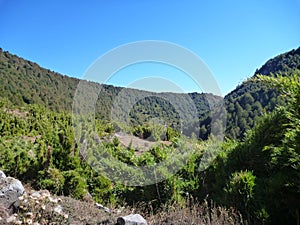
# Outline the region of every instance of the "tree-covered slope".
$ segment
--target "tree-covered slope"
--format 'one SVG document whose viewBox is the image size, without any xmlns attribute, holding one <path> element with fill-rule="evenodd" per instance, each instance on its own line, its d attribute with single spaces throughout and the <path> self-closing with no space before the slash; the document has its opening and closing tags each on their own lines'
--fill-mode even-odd
<svg viewBox="0 0 300 225">
<path fill-rule="evenodd" d="M 101 89 L 96 106 L 96 117 L 101 119 L 108 120 L 118 118 L 130 126 L 136 126 L 138 125 L 149 126 L 149 122 L 158 117 L 162 125 L 171 127 L 178 131 L 180 130 L 189 135 L 193 132 L 202 139 L 207 139 L 213 126 L 217 129 L 222 128 L 224 121 L 218 120 L 211 124 L 212 116 L 209 112 L 213 106 L 217 104 L 222 98 L 209 94 L 190 93 L 190 94 L 163 93 L 161 94 L 132 89 L 116 87 L 109 85 L 102 85 L 92 82 L 82 81 L 96 89 Z M 6 98 L 15 105 L 34 104 L 42 105 L 54 111 L 71 111 L 77 87 L 81 80 L 62 75 L 40 67 L 35 63 L 25 60 L 0 49 L 0 97 Z M 283 102 L 283 100 L 274 89 L 267 87 L 259 82 L 249 79 L 244 82 L 233 91 L 225 96 L 225 104 L 227 112 L 227 117 L 226 136 L 232 138 L 242 138 L 245 132 L 250 128 L 252 128 L 261 115 L 267 112 L 273 111 L 277 105 Z M 287 52 L 267 61 L 254 75 L 261 74 L 270 76 L 273 74 L 279 74 L 287 75 L 299 69 L 300 65 L 300 48 Z M 181 120 L 180 109 L 185 118 L 184 124 Z M 124 105 L 131 108 L 125 115 Z M 199 116 L 199 122 L 195 120 L 195 115 Z M 190 98 L 193 103 L 189 102 Z M 177 103 L 178 107 L 174 104 Z"/>
<path fill-rule="evenodd" d="M 59 74 L 41 67 L 37 64 L 21 58 L 6 51 L 0 50 L 0 97 L 6 98 L 15 105 L 20 106 L 27 104 L 36 104 L 44 106 L 56 112 L 66 111 L 71 112 L 74 98 L 78 84 L 81 82 L 95 90 L 101 90 L 96 105 L 96 117 L 107 120 L 123 116 L 124 109 L 119 107 L 123 104 L 127 107 L 131 107 L 126 119 L 124 118 L 130 125 L 145 124 L 150 120 L 154 118 L 160 118 L 164 124 L 176 129 L 183 129 L 188 130 L 188 122 L 181 124 L 179 112 L 180 108 L 186 118 L 186 122 L 192 120 L 195 115 L 209 111 L 210 106 L 207 99 L 209 99 L 211 105 L 216 103 L 222 98 L 209 94 L 205 94 L 193 93 L 189 94 L 163 93 L 154 93 L 133 89 L 116 87 L 109 85 L 102 85 L 97 83 L 84 81 Z M 174 108 L 173 103 L 177 103 L 180 107 Z M 194 133 L 199 130 L 193 130 Z"/>
<path fill-rule="evenodd" d="M 257 74 L 269 75 L 272 73 L 281 73 L 283 74 L 288 73 L 292 70 L 296 70 L 296 69 L 300 70 L 300 47 L 296 49 L 294 49 L 286 53 L 281 54 L 269 60 L 258 70 L 254 73 Z"/>
<path fill-rule="evenodd" d="M 42 68 L 37 64 L 11 54 L 0 49 L 0 96 L 7 98 L 15 105 L 36 104 L 46 106 L 50 109 L 57 111 L 70 110 L 72 101 L 78 80 L 76 79 L 61 75 L 52 71 Z"/>
<path fill-rule="evenodd" d="M 285 100 L 283 98 L 279 97 L 278 92 L 272 88 L 268 87 L 260 82 L 250 79 L 245 81 L 225 97 L 226 108 L 228 113 L 227 127 L 226 132 L 228 137 L 235 138 L 240 138 L 244 136 L 245 131 L 252 127 L 262 114 L 273 111 L 278 104 L 282 104 Z M 260 74 L 270 76 L 276 76 L 280 74 L 284 76 L 288 76 L 296 71 L 300 69 L 300 46 L 299 48 L 277 56 L 269 60 L 259 69 L 255 72 L 254 77 Z"/>
</svg>

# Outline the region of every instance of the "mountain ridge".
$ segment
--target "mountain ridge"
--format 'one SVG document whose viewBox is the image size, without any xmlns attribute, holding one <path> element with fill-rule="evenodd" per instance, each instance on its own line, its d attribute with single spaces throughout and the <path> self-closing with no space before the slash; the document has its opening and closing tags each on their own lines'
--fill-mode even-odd
<svg viewBox="0 0 300 225">
<path fill-rule="evenodd" d="M 113 106 L 113 103 L 120 92 L 125 90 L 126 94 L 133 96 L 137 95 L 146 96 L 156 93 L 137 89 L 127 88 L 87 81 L 61 74 L 42 67 L 35 63 L 13 54 L 0 48 L 0 97 L 9 99 L 13 104 L 21 106 L 25 104 L 38 104 L 55 111 L 71 111 L 74 97 L 79 82 L 85 82 L 94 86 L 101 87 L 101 92 L 96 103 L 97 107 L 97 117 L 106 120 L 110 120 L 110 112 Z M 253 76 L 238 86 L 224 97 L 225 104 L 227 111 L 227 123 L 226 136 L 233 138 L 242 138 L 245 132 L 254 126 L 255 122 L 265 112 L 273 111 L 278 103 L 282 103 L 282 99 L 279 99 L 276 91 L 262 85 L 254 82 L 251 78 L 259 74 L 270 75 L 276 73 L 287 74 L 300 68 L 300 47 L 270 59 L 259 69 L 257 69 Z M 179 130 L 178 114 L 174 108 L 164 98 L 166 95 L 168 100 L 175 102 L 179 99 L 184 99 L 184 96 L 189 96 L 193 101 L 198 111 L 200 123 L 199 129 L 191 130 L 191 125 L 185 124 L 185 129 L 195 133 L 202 139 L 206 139 L 211 129 L 211 116 L 209 111 L 223 98 L 212 94 L 194 92 L 189 94 L 166 92 L 161 92 L 159 97 L 154 96 L 145 100 L 136 102 L 136 98 L 130 97 L 129 102 L 133 107 L 130 113 L 132 125 L 144 124 L 152 118 L 159 117 L 166 121 L 173 128 Z M 191 118 L 194 109 L 186 105 L 185 113 Z M 218 126 L 224 126 L 223 122 L 218 121 Z M 208 104 L 208 96 L 212 105 Z"/>
</svg>

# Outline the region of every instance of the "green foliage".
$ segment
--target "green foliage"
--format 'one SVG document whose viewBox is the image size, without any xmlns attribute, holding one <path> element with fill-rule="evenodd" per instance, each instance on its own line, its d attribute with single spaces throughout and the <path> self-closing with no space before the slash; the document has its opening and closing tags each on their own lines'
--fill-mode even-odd
<svg viewBox="0 0 300 225">
<path fill-rule="evenodd" d="M 90 192 L 94 199 L 99 203 L 109 203 L 113 204 L 117 201 L 116 197 L 113 192 L 113 186 L 110 180 L 103 176 L 99 175 L 94 175 L 89 181 L 88 183 Z"/>
<path fill-rule="evenodd" d="M 44 189 L 51 190 L 51 192 L 58 195 L 63 193 L 63 191 L 65 183 L 65 178 L 58 169 L 54 169 L 50 168 L 46 171 L 39 171 L 39 174 L 37 186 L 41 189 Z"/>
<path fill-rule="evenodd" d="M 69 170 L 71 171 L 66 171 L 62 173 L 65 179 L 64 188 L 63 190 L 65 195 L 70 195 L 71 197 L 79 199 L 84 197 L 87 193 L 88 188 L 87 185 L 85 178 L 83 177 L 77 172 L 73 170 Z"/>
<path fill-rule="evenodd" d="M 124 200 L 131 205 L 142 201 L 158 210 L 161 204 L 176 202 L 182 204 L 186 198 L 203 200 L 209 198 L 226 207 L 235 207 L 244 214 L 250 224 L 299 224 L 300 186 L 300 90 L 299 72 L 290 73 L 293 68 L 297 68 L 298 50 L 276 59 L 283 71 L 289 71 L 282 75 L 262 76 L 258 75 L 244 83 L 226 97 L 225 102 L 228 113 L 227 137 L 243 137 L 243 141 L 227 140 L 223 143 L 217 143 L 214 137 L 204 142 L 182 136 L 179 132 L 205 140 L 209 138 L 210 131 L 215 129 L 221 133 L 225 121 L 217 120 L 211 124 L 214 114 L 222 116 L 224 112 L 219 110 L 218 97 L 210 96 L 215 104 L 210 113 L 207 113 L 209 106 L 205 96 L 194 93 L 188 94 L 197 106 L 199 120 L 191 120 L 192 110 L 186 104 L 189 120 L 180 127 L 176 110 L 162 98 L 156 97 L 143 99 L 135 104 L 129 116 L 131 127 L 117 121 L 107 123 L 107 115 L 115 98 L 122 89 L 104 85 L 105 92 L 99 98 L 95 124 L 88 123 L 95 117 L 80 116 L 74 126 L 80 128 L 74 133 L 71 114 L 69 114 L 71 100 L 78 80 L 59 76 L 36 65 L 1 51 L 1 73 L 0 94 L 9 99 L 0 99 L 0 168 L 7 174 L 18 178 L 38 189 L 45 188 L 56 194 L 70 195 L 75 198 L 83 198 L 90 193 L 97 202 L 118 204 Z M 165 161 L 166 168 L 159 168 L 156 173 L 165 175 L 167 179 L 157 184 L 138 187 L 130 187 L 117 182 L 111 182 L 102 171 L 119 171 L 114 176 L 115 180 L 127 177 L 135 180 L 138 184 L 146 179 L 142 174 L 132 169 L 137 166 L 147 166 L 151 169 Z M 140 138 L 156 140 L 168 140 L 172 143 L 158 142 L 147 151 L 136 152 L 131 146 L 123 146 L 118 137 L 112 138 L 112 134 L 123 130 L 130 131 Z M 169 174 L 168 169 L 182 164 L 177 174 Z M 182 99 L 185 95 L 165 93 L 172 99 Z M 266 66 L 261 72 L 273 72 L 271 67 Z M 281 107 L 275 105 L 285 99 Z M 101 170 L 95 170 L 96 165 L 101 165 Z M 131 90 L 133 95 L 137 94 L 138 90 Z M 64 101 L 56 96 L 65 96 Z M 175 151 L 180 157 L 174 157 Z M 191 149 L 193 154 L 187 154 Z M 116 110 L 116 115 L 121 112 Z"/>
<path fill-rule="evenodd" d="M 161 125 L 166 125 L 178 132 L 188 124 L 193 118 L 195 114 L 195 107 L 199 114 L 210 110 L 207 98 L 212 102 L 218 101 L 220 97 L 209 94 L 192 93 L 187 95 L 183 94 L 165 93 L 159 94 L 138 90 L 116 87 L 109 85 L 102 85 L 97 83 L 81 81 L 86 85 L 96 90 L 102 90 L 99 95 L 95 104 L 95 114 L 97 119 L 105 120 L 109 121 L 112 117 L 117 119 L 116 123 L 104 124 L 105 128 L 100 130 L 109 133 L 118 132 L 118 129 L 125 127 L 121 123 L 129 124 L 133 127 L 140 125 L 151 126 L 152 137 L 156 140 L 161 139 L 161 128 L 147 123 L 153 119 L 158 118 L 162 121 Z M 28 61 L 1 50 L 0 51 L 0 97 L 7 98 L 15 105 L 22 106 L 35 104 L 46 107 L 51 110 L 57 112 L 71 112 L 75 93 L 80 80 L 68 77 L 40 67 L 35 63 Z M 124 107 L 132 106 L 128 115 L 124 115 Z M 180 108 L 175 109 L 171 103 L 177 103 L 180 102 Z M 86 98 L 83 101 L 83 108 L 87 107 L 88 102 Z M 185 118 L 183 122 L 180 116 L 180 109 Z M 186 135 L 192 135 L 187 132 Z M 121 107 L 116 104 L 120 103 Z"/>
<path fill-rule="evenodd" d="M 153 140 L 164 139 L 170 140 L 171 137 L 166 137 L 164 129 L 162 136 L 160 128 L 149 127 L 151 135 L 145 131 L 135 130 L 139 125 L 146 126 L 152 126 L 148 122 L 158 117 L 162 122 L 161 124 L 171 128 L 176 132 L 182 131 L 185 135 L 190 136 L 194 133 L 198 137 L 203 140 L 207 140 L 210 135 L 212 125 L 218 130 L 225 126 L 225 122 L 218 121 L 214 124 L 211 124 L 213 114 L 220 108 L 219 102 L 221 98 L 210 94 L 205 94 L 191 93 L 187 95 L 183 94 L 165 93 L 159 94 L 131 89 L 127 89 L 106 85 L 102 85 L 91 82 L 86 82 L 85 85 L 90 85 L 92 89 L 101 90 L 101 92 L 96 103 L 96 118 L 103 120 L 110 120 L 112 116 L 120 120 L 113 124 L 106 124 L 104 129 L 101 132 L 111 133 L 126 129 L 120 122 L 121 121 L 134 127 L 134 132 L 138 136 L 145 138 L 151 137 Z M 77 86 L 80 80 L 74 78 L 70 78 L 40 67 L 36 63 L 30 62 L 1 50 L 0 53 L 0 97 L 8 98 L 12 103 L 19 106 L 23 106 L 27 104 L 36 104 L 45 106 L 54 111 L 71 111 L 73 100 Z M 246 131 L 253 127 L 258 120 L 260 116 L 275 109 L 276 105 L 284 103 L 284 99 L 280 98 L 277 91 L 273 88 L 270 88 L 263 84 L 250 79 L 244 82 L 233 91 L 225 96 L 225 105 L 228 117 L 227 121 L 226 136 L 230 138 L 243 138 Z M 256 71 L 255 76 L 260 73 L 269 76 L 280 73 L 286 75 L 300 68 L 300 48 L 298 48 L 269 60 L 266 64 Z M 124 108 L 131 106 L 129 115 L 124 115 Z M 180 102 L 180 107 L 176 108 L 171 103 Z M 195 111 L 196 106 L 196 115 L 200 118 L 193 118 Z M 185 119 L 181 118 L 180 112 L 184 114 Z M 117 103 L 125 107 L 116 107 Z M 85 98 L 84 104 L 88 104 Z M 137 98 L 139 95 L 141 99 Z"/>
<path fill-rule="evenodd" d="M 228 200 L 227 200 L 230 205 L 234 205 L 236 207 L 240 209 L 243 209 L 243 212 L 249 212 L 249 207 L 250 201 L 252 201 L 254 197 L 255 176 L 254 176 L 252 172 L 245 170 L 247 171 L 234 172 L 231 176 L 226 188 L 225 187 L 225 191 L 227 194 Z"/>
<path fill-rule="evenodd" d="M 243 138 L 246 131 L 255 126 L 261 116 L 267 112 L 271 112 L 274 111 L 277 105 L 284 105 L 286 100 L 278 92 L 275 86 L 266 84 L 256 79 L 249 79 L 240 85 L 232 92 L 225 96 L 225 103 L 228 114 L 228 118 L 226 132 L 227 137 L 234 138 Z M 258 77 L 258 74 L 263 74 L 266 79 L 279 76 L 279 74 L 285 76 L 293 76 L 294 72 L 300 69 L 300 48 L 287 52 L 267 61 L 260 69 L 255 72 L 254 77 Z"/>
<path fill-rule="evenodd" d="M 300 120 L 299 105 L 300 85 L 299 76 L 296 72 L 294 76 L 284 77 L 280 76 L 276 78 L 263 76 L 257 76 L 260 82 L 265 82 L 265 85 L 271 86 L 277 88 L 278 92 L 284 94 L 288 100 L 286 105 L 277 108 L 273 113 L 266 115 L 258 122 L 254 128 L 246 133 L 244 141 L 230 144 L 230 142 L 223 147 L 225 151 L 221 152 L 217 159 L 207 172 L 209 177 L 207 191 L 213 199 L 217 199 L 219 203 L 237 207 L 252 224 L 297 224 L 300 219 L 298 214 L 300 202 L 300 146 L 299 142 L 300 138 L 299 124 Z M 228 146 L 229 143 L 232 147 Z"/>
</svg>

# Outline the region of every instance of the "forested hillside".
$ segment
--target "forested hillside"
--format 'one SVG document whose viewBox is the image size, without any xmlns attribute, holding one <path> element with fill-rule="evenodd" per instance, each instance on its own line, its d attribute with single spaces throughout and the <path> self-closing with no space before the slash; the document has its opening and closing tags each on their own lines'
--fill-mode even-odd
<svg viewBox="0 0 300 225">
<path fill-rule="evenodd" d="M 280 97 L 277 91 L 273 88 L 271 88 L 260 82 L 250 79 L 245 81 L 233 91 L 227 95 L 225 97 L 226 108 L 228 113 L 228 117 L 226 133 L 229 138 L 240 138 L 244 136 L 245 131 L 254 126 L 255 122 L 257 122 L 262 114 L 273 111 L 275 109 L 276 105 L 284 103 L 284 99 Z M 277 76 L 280 74 L 284 76 L 289 76 L 295 72 L 295 71 L 300 69 L 300 46 L 299 48 L 277 56 L 269 60 L 259 69 L 255 72 L 254 77 L 260 74 L 268 76 Z"/>
<path fill-rule="evenodd" d="M 114 110 L 115 117 L 121 114 L 123 109 L 117 108 L 113 108 L 115 103 L 116 98 L 127 105 L 133 105 L 129 114 L 129 121 L 132 126 L 141 125 L 148 126 L 147 122 L 154 118 L 160 118 L 167 125 L 178 132 L 182 129 L 184 133 L 189 134 L 193 132 L 197 134 L 200 130 L 191 130 L 191 123 L 195 122 L 193 116 L 195 113 L 200 115 L 209 112 L 207 111 L 222 98 L 209 94 L 190 93 L 189 96 L 195 104 L 197 113 L 187 100 L 188 96 L 186 94 L 164 93 L 152 93 L 139 90 L 116 87 L 109 85 L 102 85 L 91 82 L 85 82 L 94 88 L 101 91 L 96 105 L 96 117 L 103 120 L 111 120 L 111 111 Z M 80 80 L 59 74 L 41 67 L 35 63 L 23 59 L 0 49 L 0 97 L 6 98 L 16 106 L 23 106 L 27 104 L 35 104 L 43 106 L 55 112 L 71 112 L 75 92 Z M 170 102 L 176 103 L 180 102 L 189 123 L 185 123 L 182 127 L 178 112 Z M 208 136 L 206 130 L 204 136 Z M 211 105 L 207 102 L 209 98 Z M 140 100 L 141 96 L 146 97 Z"/>
<path fill-rule="evenodd" d="M 220 127 L 224 126 L 223 121 L 217 121 L 213 126 L 211 123 L 211 116 L 210 109 L 220 101 L 220 97 L 207 94 L 192 93 L 188 95 L 193 101 L 196 107 L 199 118 L 199 125 L 195 126 L 195 122 L 193 116 L 195 110 L 190 104 L 186 104 L 187 95 L 183 94 L 165 93 L 161 94 L 151 93 L 143 91 L 117 87 L 89 82 L 88 83 L 96 88 L 101 90 L 98 100 L 96 110 L 96 117 L 105 120 L 111 120 L 112 107 L 115 115 L 122 115 L 122 110 L 114 108 L 115 101 L 118 95 L 122 93 L 121 97 L 128 105 L 132 105 L 127 122 L 133 127 L 140 125 L 148 128 L 150 120 L 154 118 L 160 118 L 164 124 L 178 132 L 182 131 L 186 135 L 194 134 L 203 140 L 208 139 L 212 126 Z M 0 96 L 7 99 L 17 106 L 23 106 L 26 104 L 36 104 L 44 106 L 56 112 L 71 112 L 73 100 L 77 86 L 80 80 L 68 77 L 40 67 L 38 64 L 28 61 L 4 51 L 0 48 Z M 225 102 L 227 113 L 227 117 L 226 136 L 230 138 L 242 138 L 247 130 L 253 127 L 262 114 L 273 111 L 276 105 L 284 102 L 275 90 L 251 79 L 244 82 L 233 91 L 225 96 Z M 280 55 L 270 60 L 258 70 L 254 75 L 261 74 L 270 76 L 273 74 L 281 74 L 286 75 L 300 68 L 300 48 Z M 179 118 L 178 110 L 169 102 L 181 102 L 183 108 L 188 122 L 182 124 Z M 140 100 L 135 96 L 147 96 Z M 211 105 L 208 104 L 208 97 Z"/>
</svg>

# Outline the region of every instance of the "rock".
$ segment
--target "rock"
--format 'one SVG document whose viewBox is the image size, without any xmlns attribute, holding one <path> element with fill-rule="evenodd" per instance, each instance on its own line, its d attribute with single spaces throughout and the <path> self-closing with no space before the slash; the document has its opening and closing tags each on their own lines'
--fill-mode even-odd
<svg viewBox="0 0 300 225">
<path fill-rule="evenodd" d="M 9 223 L 15 224 L 16 220 L 17 222 L 17 217 L 14 215 L 12 215 L 6 219 L 6 222 Z"/>
<path fill-rule="evenodd" d="M 110 209 L 109 208 L 102 205 L 103 204 L 95 203 L 98 208 L 103 210 L 108 213 L 110 213 Z"/>
<path fill-rule="evenodd" d="M 10 177 L 6 177 L 4 173 L 1 170 L 0 175 L 1 173 L 0 182 L 0 206 L 4 207 L 10 215 L 20 206 L 20 202 L 19 197 L 23 195 L 24 191 L 24 187 L 20 181 L 14 178 Z"/>
<path fill-rule="evenodd" d="M 7 191 L 5 194 L 1 195 L 0 196 L 0 205 L 7 209 L 8 213 L 11 215 L 20 205 L 20 200 L 18 199 L 19 195 L 16 192 L 12 191 Z"/>
<path fill-rule="evenodd" d="M 6 176 L 4 172 L 0 170 L 0 178 L 6 178 Z"/>
<path fill-rule="evenodd" d="M 0 195 L 3 194 L 4 194 L 8 191 L 12 191 L 17 192 L 20 196 L 23 195 L 24 191 L 25 191 L 23 186 L 21 182 L 18 180 L 14 178 L 10 177 L 6 177 L 4 178 L 0 178 Z"/>
<path fill-rule="evenodd" d="M 51 195 L 49 191 L 47 190 L 41 190 L 39 193 L 45 198 L 52 196 Z"/>
<path fill-rule="evenodd" d="M 30 194 L 30 198 L 37 200 L 41 198 L 43 196 L 37 191 L 35 192 L 34 192 Z"/>
<path fill-rule="evenodd" d="M 6 208 L 2 206 L 0 206 L 0 224 L 3 224 L 1 222 L 5 221 L 9 216 L 8 212 Z"/>
<path fill-rule="evenodd" d="M 54 209 L 54 213 L 55 212 L 58 214 L 62 214 L 63 213 L 63 209 L 61 205 L 57 205 Z"/>
<path fill-rule="evenodd" d="M 147 223 L 145 219 L 139 214 L 131 214 L 123 217 L 119 217 L 117 220 L 117 224 L 120 225 L 147 225 Z"/>
</svg>

